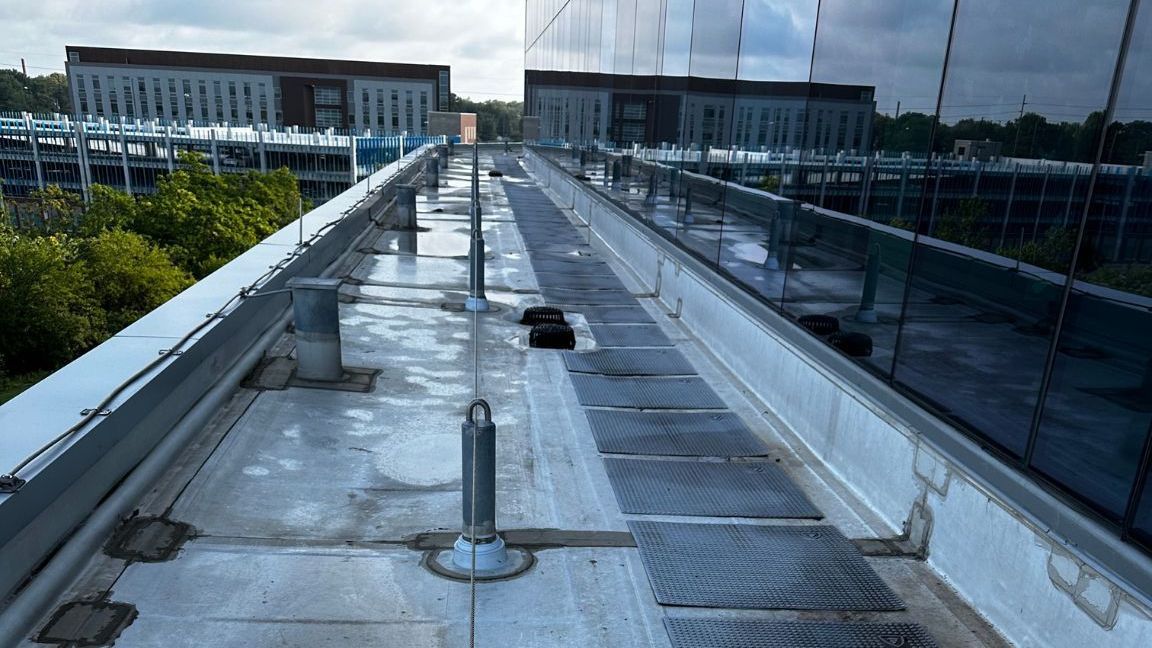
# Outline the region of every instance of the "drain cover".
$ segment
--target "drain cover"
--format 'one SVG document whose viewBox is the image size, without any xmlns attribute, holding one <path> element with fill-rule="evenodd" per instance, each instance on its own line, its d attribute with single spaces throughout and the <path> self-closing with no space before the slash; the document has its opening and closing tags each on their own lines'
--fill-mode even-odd
<svg viewBox="0 0 1152 648">
<path fill-rule="evenodd" d="M 600 347 L 663 347 L 672 346 L 672 343 L 658 326 L 654 325 L 593 325 L 589 328 Z"/>
<path fill-rule="evenodd" d="M 626 349 L 618 348 L 579 353 L 566 353 L 564 357 L 568 370 L 574 372 L 624 376 L 659 375 L 693 375 L 697 373 L 689 362 L 676 349 Z"/>
<path fill-rule="evenodd" d="M 763 648 L 937 648 L 937 644 L 921 626 L 913 624 L 893 623 L 815 622 L 771 621 L 721 619 L 666 618 L 665 624 L 670 636 L 673 648 L 718 647 Z"/>
<path fill-rule="evenodd" d="M 63 646 L 110 646 L 129 625 L 134 621 L 138 614 L 136 608 L 131 604 L 105 601 L 78 601 L 65 604 L 56 611 L 36 638 L 35 642 L 59 644 Z"/>
<path fill-rule="evenodd" d="M 821 514 L 778 465 L 762 462 L 711 462 L 621 459 L 605 458 L 605 466 L 622 513 L 636 514 L 753 517 L 760 518 L 822 518 Z"/>
<path fill-rule="evenodd" d="M 831 526 L 769 526 L 628 521 L 658 602 L 665 605 L 753 609 L 845 610 L 902 610 L 903 603 L 872 570 L 852 543 Z"/>
<path fill-rule="evenodd" d="M 585 374 L 569 374 L 581 405 L 643 409 L 725 409 L 726 405 L 704 380 L 698 377 L 665 378 L 661 377 L 620 377 Z"/>
<path fill-rule="evenodd" d="M 686 456 L 713 456 L 720 457 L 761 456 L 769 454 L 767 446 L 752 433 L 735 414 L 728 412 L 651 412 L 608 410 L 586 410 L 586 414 L 599 450 L 606 453 Z"/>
</svg>

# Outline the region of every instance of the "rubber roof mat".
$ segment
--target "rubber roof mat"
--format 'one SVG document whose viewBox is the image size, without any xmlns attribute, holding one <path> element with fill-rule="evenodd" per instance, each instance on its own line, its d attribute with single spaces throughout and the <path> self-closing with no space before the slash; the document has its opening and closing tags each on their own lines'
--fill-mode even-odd
<svg viewBox="0 0 1152 648">
<path fill-rule="evenodd" d="M 725 404 L 704 380 L 698 377 L 622 377 L 587 374 L 569 374 L 581 405 L 588 406 L 615 407 L 641 409 L 726 409 Z"/>
<path fill-rule="evenodd" d="M 672 342 L 657 325 L 612 325 L 596 324 L 589 327 L 599 347 L 666 347 L 673 346 Z"/>
<path fill-rule="evenodd" d="M 623 283 L 613 275 L 576 275 L 568 273 L 558 273 L 536 272 L 537 284 L 543 287 L 564 288 L 586 290 L 625 290 Z"/>
<path fill-rule="evenodd" d="M 823 515 L 778 465 L 767 462 L 715 462 L 605 458 L 605 466 L 622 513 L 654 515 L 723 516 L 757 518 L 821 519 Z"/>
<path fill-rule="evenodd" d="M 725 608 L 866 611 L 904 610 L 904 604 L 869 566 L 854 545 L 831 525 L 781 526 L 679 523 L 629 520 L 629 524 L 658 603 L 665 605 Z"/>
<path fill-rule="evenodd" d="M 564 352 L 564 359 L 567 369 L 572 372 L 622 376 L 655 376 L 696 375 L 697 373 L 689 361 L 678 351 L 672 348 L 649 349 L 615 348 L 583 352 Z"/>
<path fill-rule="evenodd" d="M 937 644 L 924 628 L 916 624 L 890 623 L 743 620 L 738 619 L 665 618 L 664 622 L 674 648 L 927 648 L 939 648 Z"/>
<path fill-rule="evenodd" d="M 553 288 L 541 287 L 541 294 L 544 299 L 550 302 L 570 304 L 597 305 L 630 305 L 638 303 L 630 292 L 622 290 L 599 290 L 591 291 L 561 288 Z"/>
<path fill-rule="evenodd" d="M 630 306 L 619 305 L 605 306 L 581 304 L 565 304 L 561 302 L 550 304 L 562 308 L 565 312 L 581 313 L 588 323 L 612 323 L 616 324 L 625 323 L 654 324 L 654 320 L 644 308 L 638 305 Z"/>
<path fill-rule="evenodd" d="M 744 457 L 768 455 L 769 447 L 747 428 L 737 415 L 731 412 L 680 412 L 605 410 L 589 409 L 585 412 L 599 451 L 604 453 L 685 456 Z"/>
</svg>

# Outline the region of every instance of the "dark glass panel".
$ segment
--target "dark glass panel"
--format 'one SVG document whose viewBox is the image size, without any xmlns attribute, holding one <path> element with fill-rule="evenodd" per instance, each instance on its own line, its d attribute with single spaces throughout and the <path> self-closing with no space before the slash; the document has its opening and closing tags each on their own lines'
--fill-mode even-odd
<svg viewBox="0 0 1152 648">
<path fill-rule="evenodd" d="M 1127 6 L 1113 0 L 1055 0 L 1043 3 L 960 3 L 939 117 L 928 203 L 917 225 L 920 234 L 913 257 L 912 276 L 895 371 L 896 381 L 935 405 L 957 423 L 974 430 L 1011 455 L 1023 457 L 1031 431 L 1056 316 L 1059 311 L 1078 219 L 1064 226 L 1069 194 L 1076 202 L 1076 185 L 1100 135 L 1090 116 L 1104 109 Z M 1076 38 L 1069 39 L 1061 24 L 1081 26 Z M 1083 213 L 1083 194 L 1070 213 Z"/>
<path fill-rule="evenodd" d="M 1152 10 L 1145 4 L 1133 25 L 1132 38 L 1111 125 L 1104 139 L 1103 157 L 1077 259 L 1076 280 L 1065 313 L 1052 374 L 1032 458 L 1032 466 L 1113 520 L 1123 520 L 1152 419 L 1152 299 L 1152 182 L 1144 153 L 1152 148 Z M 1152 504 L 1147 497 L 1135 524 L 1147 536 L 1152 530 Z M 1085 118 L 1089 128 L 1101 125 L 1103 114 L 1095 110 Z M 1045 212 L 1043 223 L 1052 218 Z"/>
</svg>

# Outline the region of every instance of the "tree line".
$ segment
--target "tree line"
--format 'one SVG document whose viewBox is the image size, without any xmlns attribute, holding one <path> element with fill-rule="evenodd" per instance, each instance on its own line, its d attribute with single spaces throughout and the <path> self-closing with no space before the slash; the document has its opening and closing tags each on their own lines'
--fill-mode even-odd
<svg viewBox="0 0 1152 648">
<path fill-rule="evenodd" d="M 947 154 L 952 153 L 956 140 L 968 140 L 1001 142 L 1003 156 L 1089 163 L 1094 163 L 1105 114 L 1098 111 L 1089 114 L 1083 122 L 1052 122 L 1042 115 L 1028 112 L 1017 119 L 1003 122 L 980 119 L 964 119 L 952 124 L 938 123 L 934 145 L 930 142 L 934 116 L 916 112 L 905 113 L 897 117 L 876 113 L 873 125 L 874 143 L 873 150 L 924 154 L 930 151 Z M 1106 133 L 1103 163 L 1108 164 L 1141 165 L 1145 151 L 1152 151 L 1152 122 L 1136 120 L 1127 122 L 1113 122 Z"/>
<path fill-rule="evenodd" d="M 68 80 L 65 74 L 60 73 L 38 76 L 29 76 L 15 70 L 0 70 L 0 111 L 71 114 L 72 110 Z"/>
<path fill-rule="evenodd" d="M 523 113 L 523 102 L 492 100 L 479 102 L 452 94 L 452 109 L 458 112 L 477 113 L 477 140 L 487 142 L 508 139 L 514 141 L 522 141 L 521 121 Z"/>
<path fill-rule="evenodd" d="M 92 185 L 89 202 L 54 185 L 33 193 L 23 206 L 38 217 L 15 224 L 8 213 L 0 213 L 0 403 L 9 392 L 71 361 L 297 218 L 302 201 L 295 176 L 285 168 L 265 174 L 255 172 L 217 175 L 193 152 L 182 156 L 182 168 L 159 179 L 155 194 L 136 197 L 102 185 Z"/>
</svg>

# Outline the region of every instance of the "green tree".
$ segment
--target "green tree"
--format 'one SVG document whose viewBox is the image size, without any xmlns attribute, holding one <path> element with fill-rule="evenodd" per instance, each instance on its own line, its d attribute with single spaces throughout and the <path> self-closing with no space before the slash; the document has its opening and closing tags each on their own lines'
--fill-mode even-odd
<svg viewBox="0 0 1152 648">
<path fill-rule="evenodd" d="M 103 313 L 96 299 L 94 287 L 84 262 L 77 259 L 75 244 L 65 236 L 25 236 L 6 227 L 0 229 L 0 363 L 9 373 L 20 374 L 59 367 L 102 339 L 105 327 Z"/>
<path fill-rule="evenodd" d="M 28 112 L 41 114 L 54 113 L 70 114 L 72 111 L 67 78 L 64 74 L 58 73 L 35 77 L 27 76 L 16 70 L 0 70 L 0 111 Z"/>
<path fill-rule="evenodd" d="M 453 110 L 460 112 L 471 112 L 477 114 L 477 138 L 481 141 L 495 141 L 499 138 L 518 140 L 522 139 L 521 120 L 523 113 L 523 103 L 515 101 L 488 100 L 483 102 L 478 102 L 453 94 L 452 99 Z"/>
<path fill-rule="evenodd" d="M 156 194 L 139 200 L 127 228 L 144 235 L 167 249 L 176 263 L 197 278 L 202 278 L 296 218 L 300 196 L 295 177 L 285 168 L 264 175 L 254 171 L 243 174 L 214 175 L 206 164 L 194 153 L 186 153 L 180 158 L 184 167 L 158 180 Z"/>
<path fill-rule="evenodd" d="M 934 237 L 969 247 L 981 248 L 986 244 L 987 234 L 981 224 L 984 220 L 988 210 L 987 204 L 979 198 L 966 198 L 959 201 L 954 208 L 944 212 L 935 228 Z"/>
<path fill-rule="evenodd" d="M 38 228 L 44 234 L 52 234 L 69 233 L 75 230 L 77 219 L 80 213 L 83 202 L 81 197 L 77 194 L 64 190 L 57 185 L 49 185 L 43 189 L 32 190 L 29 194 L 29 199 L 34 206 L 40 217 Z"/>
<path fill-rule="evenodd" d="M 79 225 L 79 233 L 84 236 L 96 236 L 105 231 L 123 228 L 136 220 L 137 203 L 135 198 L 129 194 L 104 185 L 91 185 L 89 203 L 85 209 Z"/>
<path fill-rule="evenodd" d="M 167 253 L 138 234 L 119 230 L 102 231 L 81 245 L 81 254 L 94 288 L 94 295 L 106 313 L 108 332 L 113 333 L 119 331 L 168 300 L 193 283 L 190 275 L 174 265 Z"/>
</svg>

